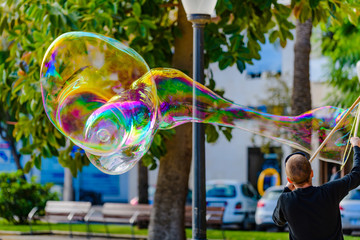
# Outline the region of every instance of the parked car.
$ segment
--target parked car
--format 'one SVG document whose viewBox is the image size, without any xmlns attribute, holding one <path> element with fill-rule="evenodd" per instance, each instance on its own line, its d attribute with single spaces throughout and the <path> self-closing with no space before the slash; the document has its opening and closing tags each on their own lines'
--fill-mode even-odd
<svg viewBox="0 0 360 240">
<path fill-rule="evenodd" d="M 360 187 L 350 191 L 348 195 L 340 202 L 340 210 L 342 222 L 342 226 L 344 234 L 350 234 L 354 230 L 360 230 Z"/>
<path fill-rule="evenodd" d="M 258 198 L 258 194 L 254 188 L 250 183 L 244 183 L 234 180 L 212 180 L 206 182 L 206 198 L 207 206 L 212 206 L 225 207 L 223 218 L 223 224 L 235 224 L 247 230 L 250 226 L 255 226 L 255 214 L 256 206 Z"/>
<path fill-rule="evenodd" d="M 285 186 L 273 186 L 268 188 L 258 202 L 257 205 L 255 216 L 256 226 L 258 230 L 267 230 L 265 229 L 272 227 L 270 228 L 277 227 L 272 219 L 273 212 L 276 206 L 277 202 L 277 201 L 283 190 Z M 283 230 L 285 228 L 281 227 L 283 228 L 279 228 L 279 230 Z"/>
</svg>

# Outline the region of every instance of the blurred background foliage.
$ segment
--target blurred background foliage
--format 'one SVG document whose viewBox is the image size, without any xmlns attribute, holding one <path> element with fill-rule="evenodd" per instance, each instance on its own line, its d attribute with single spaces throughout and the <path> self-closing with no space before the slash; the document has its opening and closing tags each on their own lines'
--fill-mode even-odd
<svg viewBox="0 0 360 240">
<path fill-rule="evenodd" d="M 117 39 L 126 43 L 142 55 L 151 67 L 170 67 L 173 53 L 174 38 L 180 36 L 176 23 L 178 1 L 156 0 L 100 0 L 96 1 L 74 0 L 8 0 L 0 4 L 0 72 L 1 110 L 6 113 L 0 116 L 0 127 L 6 130 L 7 136 L 15 142 L 23 142 L 19 153 L 31 155 L 31 159 L 24 168 L 26 173 L 34 166 L 41 168 L 41 159 L 56 156 L 64 167 L 69 167 L 74 177 L 83 166 L 89 163 L 81 153 L 69 154 L 73 146 L 53 127 L 43 111 L 39 80 L 41 62 L 47 48 L 56 37 L 67 31 L 84 31 L 100 33 Z M 295 26 L 288 20 L 291 9 L 274 1 L 253 1 L 219 0 L 216 8 L 217 18 L 207 26 L 205 31 L 206 67 L 212 62 L 217 62 L 221 70 L 235 64 L 241 73 L 245 68 L 245 63 L 252 63 L 251 59 L 259 59 L 260 43 L 265 43 L 265 34 L 271 30 L 270 39 L 273 42 L 279 39 L 283 46 L 287 40 L 293 38 L 290 30 Z M 164 141 L 172 136 L 175 130 L 160 131 L 144 160 L 152 169 L 156 167 L 156 160 L 166 153 Z M 219 129 L 230 141 L 231 137 L 231 128 L 208 126 L 206 130 L 208 141 L 213 142 L 219 137 Z M 211 89 L 215 89 L 215 79 L 209 78 L 208 85 Z"/>
<path fill-rule="evenodd" d="M 28 214 L 34 207 L 38 207 L 39 211 L 39 214 L 44 214 L 44 210 L 46 201 L 51 200 L 59 200 L 57 194 L 50 191 L 52 184 L 47 184 L 43 185 L 36 183 L 34 178 L 27 182 L 24 178 L 20 177 L 24 174 L 19 170 L 19 171 L 11 173 L 0 173 L 0 217 L 5 219 L 9 222 L 15 224 L 25 224 L 29 221 L 27 220 Z"/>
<path fill-rule="evenodd" d="M 356 64 L 360 59 L 360 50 L 359 46 L 360 38 L 360 29 L 359 25 L 355 25 L 346 19 L 342 25 L 336 25 L 330 26 L 325 23 L 322 27 L 323 31 L 322 40 L 322 53 L 329 58 L 330 62 L 328 66 L 329 83 L 335 90 L 329 94 L 328 99 L 330 105 L 339 106 L 347 108 L 359 97 L 360 85 L 356 70 Z"/>
</svg>

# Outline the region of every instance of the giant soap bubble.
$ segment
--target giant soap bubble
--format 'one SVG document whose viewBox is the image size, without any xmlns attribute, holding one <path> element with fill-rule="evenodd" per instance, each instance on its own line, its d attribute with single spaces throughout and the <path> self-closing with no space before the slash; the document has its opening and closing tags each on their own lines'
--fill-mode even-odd
<svg viewBox="0 0 360 240">
<path fill-rule="evenodd" d="M 188 122 L 201 122 L 239 128 L 277 141 L 307 152 L 311 154 L 314 138 L 320 144 L 335 125 L 346 110 L 329 106 L 318 108 L 296 117 L 278 116 L 260 112 L 231 102 L 222 98 L 204 86 L 197 83 L 195 89 L 197 98 L 196 113 L 193 118 L 193 80 L 178 70 L 161 68 L 150 70 L 143 58 L 131 48 L 116 40 L 98 34 L 81 32 L 71 32 L 62 35 L 55 40 L 48 49 L 44 57 L 41 69 L 41 85 L 44 108 L 49 118 L 56 128 L 78 146 L 84 149 L 91 162 L 102 171 L 109 174 L 121 174 L 132 168 L 148 150 L 158 129 L 169 129 Z M 341 157 L 345 150 L 354 114 L 350 114 L 319 154 L 320 159 L 341 163 Z"/>
</svg>

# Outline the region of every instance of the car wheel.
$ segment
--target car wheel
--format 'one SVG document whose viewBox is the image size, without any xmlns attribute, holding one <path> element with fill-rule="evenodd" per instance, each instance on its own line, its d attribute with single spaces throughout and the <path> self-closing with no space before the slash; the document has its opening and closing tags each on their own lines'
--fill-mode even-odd
<svg viewBox="0 0 360 240">
<path fill-rule="evenodd" d="M 264 231 L 267 229 L 263 226 L 261 225 L 256 225 L 256 231 Z"/>
<path fill-rule="evenodd" d="M 285 226 L 281 226 L 283 227 L 277 227 L 279 232 L 284 232 L 285 230 Z"/>
<path fill-rule="evenodd" d="M 245 230 L 251 230 L 252 228 L 251 224 L 252 225 L 252 223 L 250 221 L 248 214 L 245 214 L 244 220 L 242 224 L 242 228 Z"/>
<path fill-rule="evenodd" d="M 351 229 L 343 229 L 343 234 L 347 235 L 351 235 L 352 231 Z"/>
</svg>

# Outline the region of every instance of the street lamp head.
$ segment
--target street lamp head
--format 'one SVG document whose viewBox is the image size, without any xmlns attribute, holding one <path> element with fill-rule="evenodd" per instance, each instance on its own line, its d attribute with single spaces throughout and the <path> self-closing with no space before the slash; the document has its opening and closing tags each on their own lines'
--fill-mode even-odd
<svg viewBox="0 0 360 240">
<path fill-rule="evenodd" d="M 204 23 L 210 20 L 210 16 L 214 11 L 217 1 L 218 0 L 182 0 L 183 5 L 189 21 L 194 22 Z"/>
</svg>

